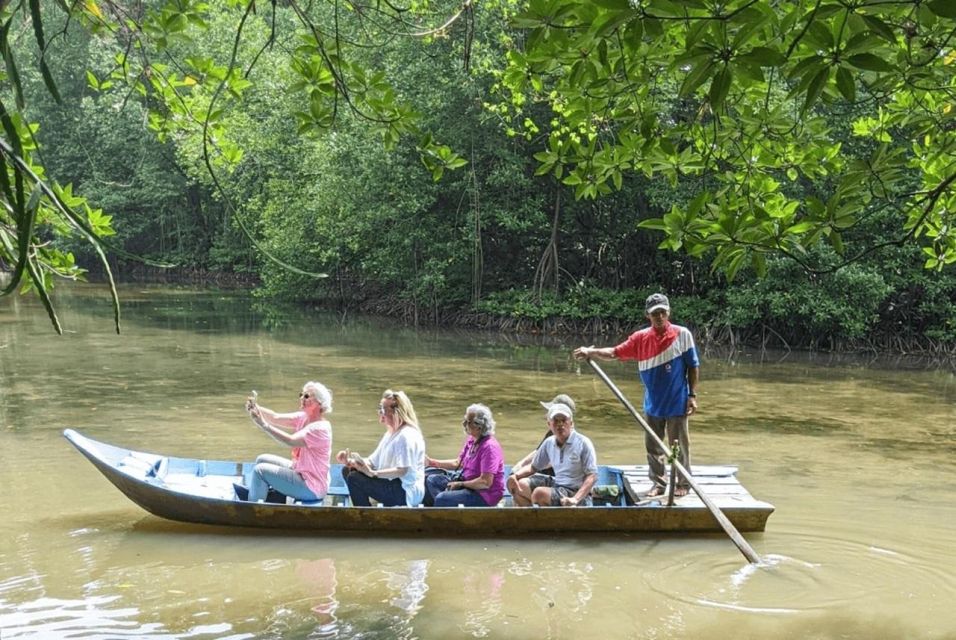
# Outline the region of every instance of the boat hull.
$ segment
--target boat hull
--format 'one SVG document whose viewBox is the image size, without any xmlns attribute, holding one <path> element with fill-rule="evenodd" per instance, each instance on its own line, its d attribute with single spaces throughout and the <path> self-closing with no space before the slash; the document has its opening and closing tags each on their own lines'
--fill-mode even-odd
<svg viewBox="0 0 956 640">
<path fill-rule="evenodd" d="M 63 434 L 105 477 L 133 502 L 154 515 L 175 521 L 212 525 L 371 535 L 390 535 L 401 534 L 437 536 L 474 535 L 516 536 L 531 533 L 614 533 L 659 532 L 718 533 L 723 530 L 703 504 L 682 504 L 683 499 L 671 508 L 654 505 L 630 506 L 598 506 L 586 508 L 517 508 L 504 506 L 483 508 L 394 508 L 255 503 L 239 501 L 230 496 L 198 495 L 167 486 L 158 470 L 164 463 L 169 478 L 175 476 L 168 469 L 192 468 L 193 463 L 200 469 L 234 469 L 236 481 L 251 469 L 250 463 L 209 462 L 144 454 L 99 442 L 68 429 Z M 734 496 L 732 502 L 718 505 L 739 531 L 762 532 L 774 507 L 766 503 Z M 143 462 L 129 465 L 129 460 Z"/>
</svg>

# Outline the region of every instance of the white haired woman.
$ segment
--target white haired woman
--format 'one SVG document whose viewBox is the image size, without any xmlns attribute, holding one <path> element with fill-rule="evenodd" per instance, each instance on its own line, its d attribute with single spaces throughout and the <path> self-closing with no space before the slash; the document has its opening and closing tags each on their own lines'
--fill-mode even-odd
<svg viewBox="0 0 956 640">
<path fill-rule="evenodd" d="M 467 506 L 485 507 L 497 505 L 504 493 L 504 458 L 502 448 L 494 436 L 496 424 L 490 409 L 482 404 L 472 404 L 466 409 L 462 424 L 466 439 L 458 457 L 454 459 L 436 459 L 426 456 L 425 461 L 427 465 L 447 470 L 459 471 L 458 478 L 439 473 L 427 475 L 425 505 L 440 507 Z"/>
<path fill-rule="evenodd" d="M 355 506 L 370 506 L 370 497 L 385 506 L 416 506 L 421 503 L 424 493 L 424 441 L 412 403 L 404 391 L 393 391 L 389 389 L 384 392 L 379 407 L 379 419 L 386 430 L 375 450 L 367 459 L 347 449 L 337 453 L 336 460 L 344 465 L 343 471 L 349 491 L 351 503 Z"/>
<path fill-rule="evenodd" d="M 292 447 L 291 460 L 270 454 L 262 454 L 257 459 L 248 493 L 248 500 L 254 502 L 267 497 L 270 487 L 280 493 L 298 500 L 309 501 L 323 500 L 330 484 L 330 457 L 332 442 L 332 427 L 326 416 L 332 412 L 332 393 L 326 386 L 318 382 L 310 381 L 305 384 L 299 394 L 299 410 L 291 413 L 279 413 L 258 405 L 255 398 L 247 399 L 246 408 L 253 422 L 268 435 L 281 444 Z"/>
</svg>

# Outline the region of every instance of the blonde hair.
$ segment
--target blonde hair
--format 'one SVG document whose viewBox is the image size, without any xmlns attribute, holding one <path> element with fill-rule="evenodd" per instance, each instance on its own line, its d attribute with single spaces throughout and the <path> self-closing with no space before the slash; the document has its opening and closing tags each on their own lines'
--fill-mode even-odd
<svg viewBox="0 0 956 640">
<path fill-rule="evenodd" d="M 383 394 L 382 398 L 385 402 L 384 406 L 393 410 L 397 416 L 401 419 L 402 424 L 408 425 L 420 430 L 418 420 L 412 404 L 410 400 L 403 390 L 395 391 L 388 389 Z"/>
</svg>

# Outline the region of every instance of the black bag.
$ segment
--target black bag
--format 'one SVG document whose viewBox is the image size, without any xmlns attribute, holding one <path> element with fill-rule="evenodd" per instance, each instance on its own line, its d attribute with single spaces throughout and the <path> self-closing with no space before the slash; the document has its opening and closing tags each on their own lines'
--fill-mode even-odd
<svg viewBox="0 0 956 640">
<path fill-rule="evenodd" d="M 432 475 L 445 475 L 448 479 L 449 482 L 458 481 L 462 481 L 462 473 L 461 469 L 458 469 L 451 471 L 435 467 L 427 467 L 425 470 L 426 477 Z"/>
</svg>

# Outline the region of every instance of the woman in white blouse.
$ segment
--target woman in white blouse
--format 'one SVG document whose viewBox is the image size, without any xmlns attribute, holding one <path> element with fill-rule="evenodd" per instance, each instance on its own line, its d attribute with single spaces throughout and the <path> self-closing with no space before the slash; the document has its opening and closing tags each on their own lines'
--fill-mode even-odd
<svg viewBox="0 0 956 640">
<path fill-rule="evenodd" d="M 343 471 L 349 490 L 351 501 L 354 506 L 370 506 L 370 497 L 385 506 L 418 506 L 424 495 L 424 468 L 425 444 L 412 403 L 403 391 L 385 390 L 379 408 L 379 418 L 386 431 L 373 453 L 365 458 L 347 449 L 338 453 L 335 460 L 344 465 Z"/>
</svg>

